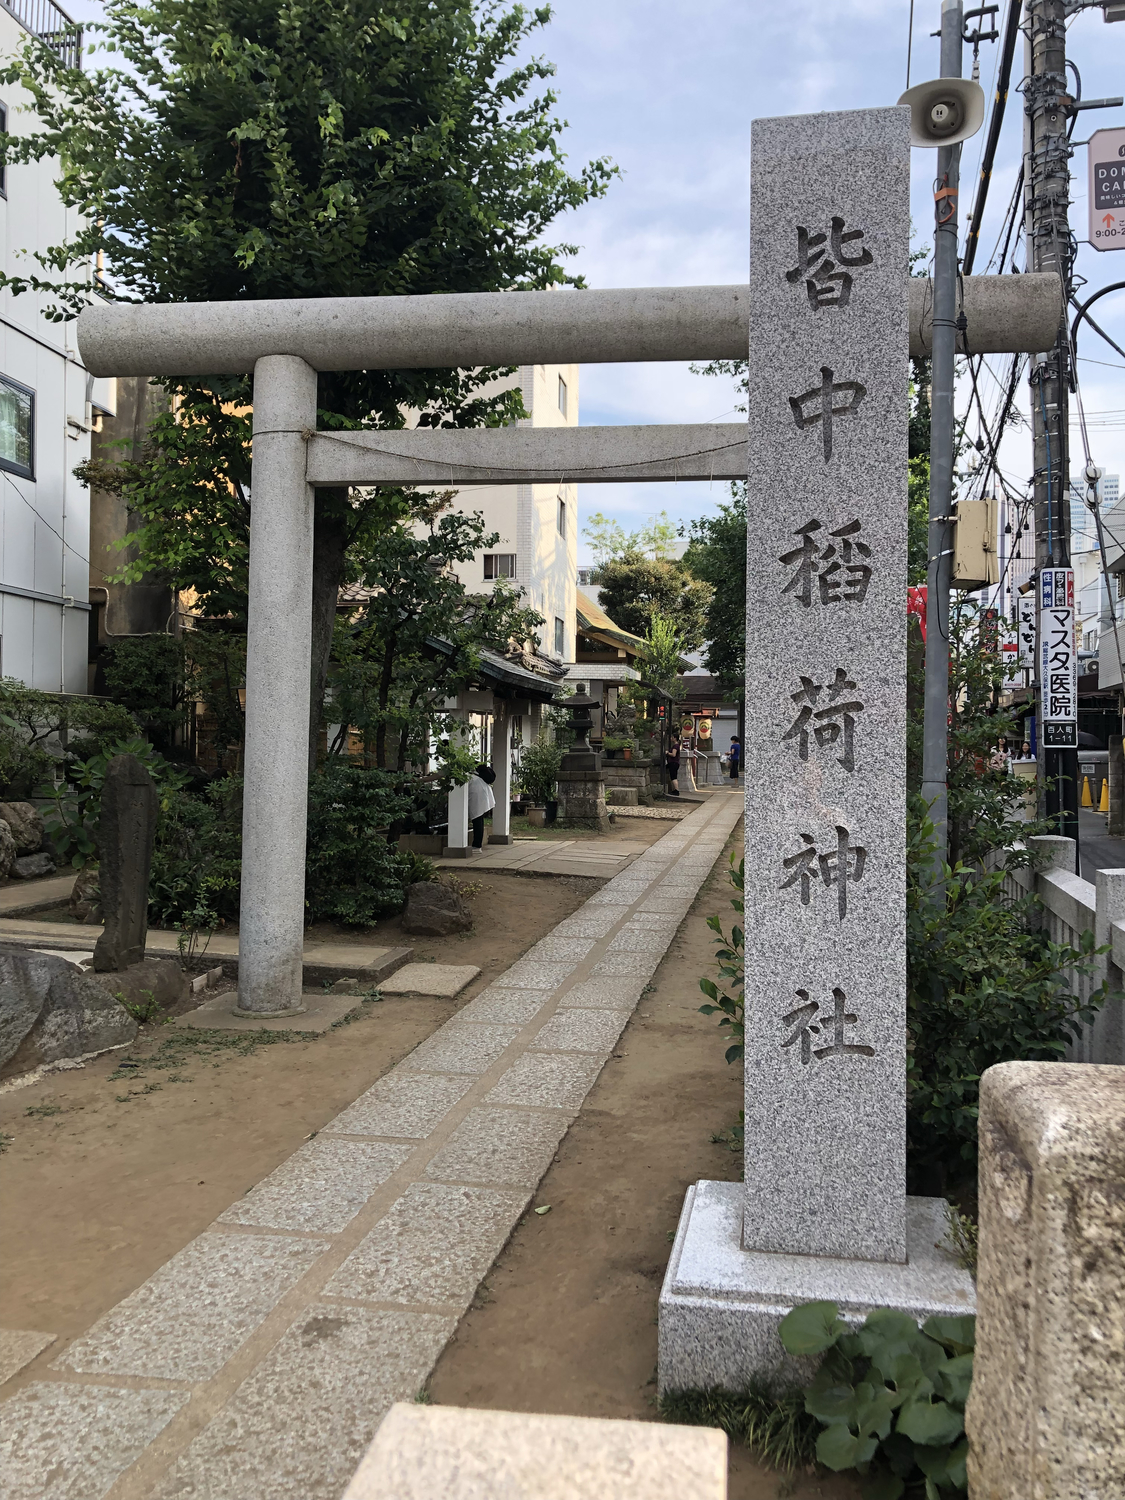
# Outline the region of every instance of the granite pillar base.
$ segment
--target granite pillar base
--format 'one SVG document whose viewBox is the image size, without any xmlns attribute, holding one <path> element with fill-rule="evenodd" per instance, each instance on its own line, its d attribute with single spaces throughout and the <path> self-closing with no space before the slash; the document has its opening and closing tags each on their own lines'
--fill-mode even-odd
<svg viewBox="0 0 1125 1500">
<path fill-rule="evenodd" d="M 820 1359 L 797 1359 L 785 1353 L 777 1333 L 779 1322 L 795 1305 L 816 1300 L 835 1301 L 843 1318 L 858 1324 L 877 1307 L 893 1307 L 921 1320 L 930 1316 L 975 1313 L 974 1281 L 948 1248 L 944 1200 L 925 1198 L 907 1198 L 907 1264 L 898 1264 L 755 1252 L 742 1249 L 743 1183 L 701 1181 L 688 1191 L 659 1301 L 659 1391 L 719 1388 L 736 1392 L 763 1385 L 778 1391 L 809 1381 Z"/>
<path fill-rule="evenodd" d="M 568 769 L 565 760 L 557 778 L 558 811 L 557 826 L 590 829 L 606 833 L 610 827 L 605 794 L 605 781 L 600 769 Z"/>
</svg>

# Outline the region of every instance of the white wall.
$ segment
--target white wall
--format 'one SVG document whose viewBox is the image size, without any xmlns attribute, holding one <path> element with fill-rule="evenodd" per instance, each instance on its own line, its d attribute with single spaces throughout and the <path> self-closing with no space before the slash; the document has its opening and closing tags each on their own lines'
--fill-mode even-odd
<svg viewBox="0 0 1125 1500">
<path fill-rule="evenodd" d="M 86 693 L 89 578 L 89 494 L 73 477 L 73 468 L 90 454 L 91 402 L 112 410 L 113 381 L 90 382 L 77 354 L 73 323 L 51 323 L 40 315 L 51 299 L 43 294 L 0 293 L 0 373 L 35 392 L 35 451 L 33 480 L 0 470 L 0 672 L 42 689 Z M 58 164 L 50 160 L 6 167 L 6 197 L 0 199 L 0 263 L 9 274 L 43 271 L 29 256 L 18 254 L 61 243 L 80 221 L 74 211 L 65 209 L 53 184 Z M 30 97 L 17 86 L 0 85 L 0 102 L 8 108 L 7 131 L 17 135 L 34 133 L 37 119 L 26 109 Z M 0 57 L 11 57 L 27 40 L 27 32 L 11 14 L 0 7 Z"/>
</svg>

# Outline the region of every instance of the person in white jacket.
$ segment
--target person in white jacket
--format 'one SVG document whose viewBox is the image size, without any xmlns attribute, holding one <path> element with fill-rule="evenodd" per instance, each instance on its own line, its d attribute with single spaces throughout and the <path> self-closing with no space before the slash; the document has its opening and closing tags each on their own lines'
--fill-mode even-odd
<svg viewBox="0 0 1125 1500">
<path fill-rule="evenodd" d="M 468 782 L 468 816 L 472 826 L 472 848 L 480 850 L 483 846 L 485 815 L 497 805 L 490 785 L 495 781 L 495 770 L 485 765 L 479 764 Z"/>
</svg>

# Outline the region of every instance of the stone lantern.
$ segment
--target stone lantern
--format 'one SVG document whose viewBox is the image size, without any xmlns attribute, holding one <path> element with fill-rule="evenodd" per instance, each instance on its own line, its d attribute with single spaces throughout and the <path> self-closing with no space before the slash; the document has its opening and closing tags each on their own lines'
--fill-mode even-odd
<svg viewBox="0 0 1125 1500">
<path fill-rule="evenodd" d="M 589 741 L 589 733 L 593 726 L 592 710 L 601 706 L 598 700 L 584 693 L 577 693 L 566 699 L 562 705 L 571 713 L 576 742 L 563 757 L 558 775 L 559 822 L 571 827 L 586 827 L 605 832 L 610 828 L 605 798 L 605 782 L 601 767 L 601 755 L 593 750 Z"/>
</svg>

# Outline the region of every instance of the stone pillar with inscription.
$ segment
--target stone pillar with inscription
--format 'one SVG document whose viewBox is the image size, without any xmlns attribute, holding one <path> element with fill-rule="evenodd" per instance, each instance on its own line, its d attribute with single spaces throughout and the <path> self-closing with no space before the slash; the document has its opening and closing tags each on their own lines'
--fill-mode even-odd
<svg viewBox="0 0 1125 1500">
<path fill-rule="evenodd" d="M 781 1349 L 776 1325 L 794 1303 L 825 1298 L 859 1320 L 875 1306 L 896 1306 L 920 1316 L 972 1310 L 972 1280 L 942 1248 L 945 1210 L 938 1200 L 907 1200 L 905 1188 L 905 784 L 909 179 L 909 111 L 895 108 L 756 120 L 752 132 L 747 605 L 745 931 L 745 1184 L 699 1183 L 689 1192 L 660 1301 L 660 1384 L 666 1390 L 792 1380 L 804 1373 Z"/>
</svg>

